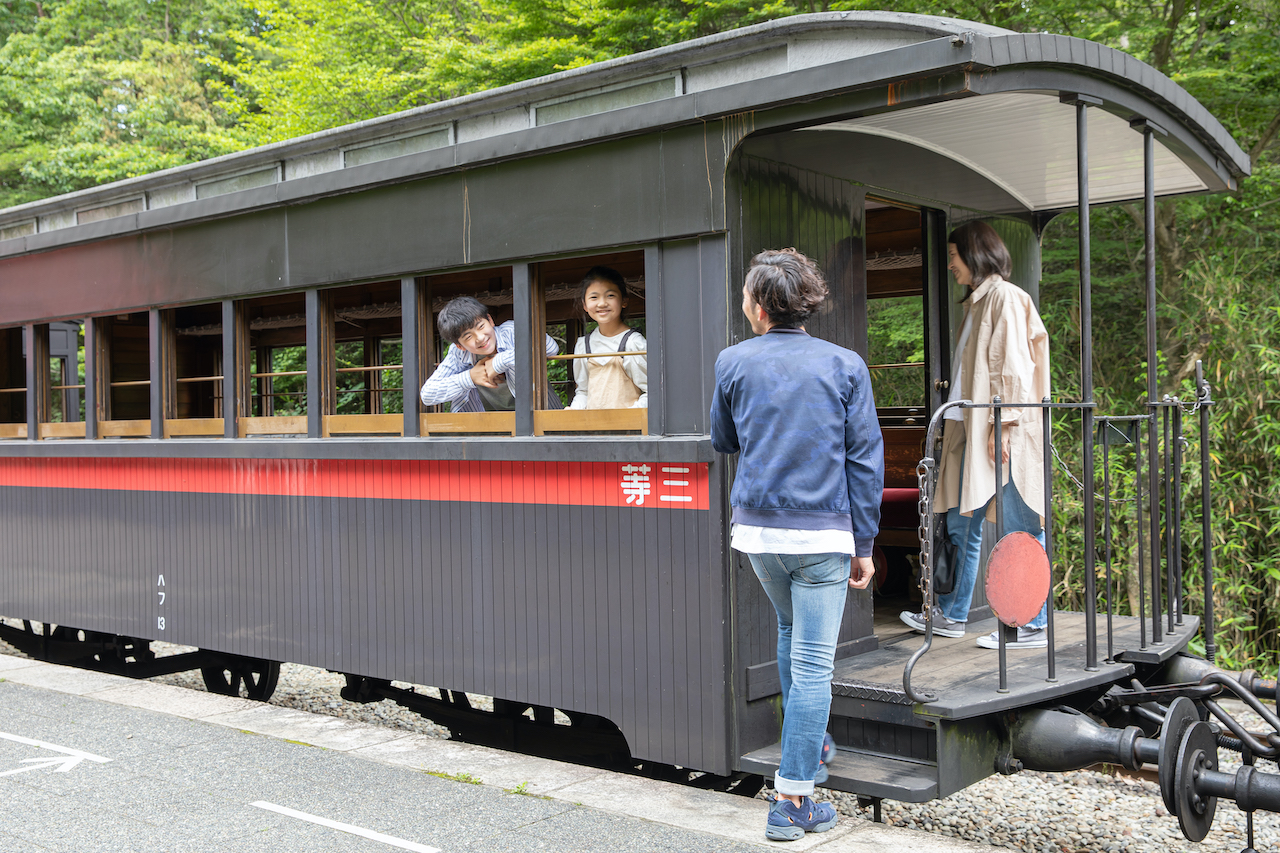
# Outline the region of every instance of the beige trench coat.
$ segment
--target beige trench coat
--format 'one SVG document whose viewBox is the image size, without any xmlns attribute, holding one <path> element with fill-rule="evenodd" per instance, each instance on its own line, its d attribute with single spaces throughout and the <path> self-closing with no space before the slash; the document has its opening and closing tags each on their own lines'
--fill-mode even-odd
<svg viewBox="0 0 1280 853">
<path fill-rule="evenodd" d="M 964 352 L 956 354 L 962 359 L 961 398 L 985 405 L 998 395 L 1003 403 L 1039 402 L 1050 394 L 1049 342 L 1047 332 L 1029 294 L 999 276 L 990 276 L 971 293 L 966 310 L 975 314 Z M 994 425 L 994 409 L 964 409 L 964 421 L 946 421 L 934 509 L 941 512 L 956 506 L 967 516 L 995 496 L 995 465 L 988 452 L 988 441 Z M 1044 501 L 1042 409 L 1008 407 L 1001 410 L 1002 431 L 1007 430 L 1010 437 L 1010 464 L 1003 466 L 1003 482 L 1008 483 L 1010 472 L 1023 502 L 1043 516 Z M 964 462 L 963 494 L 960 485 L 962 450 Z M 986 517 L 994 521 L 994 502 Z"/>
</svg>

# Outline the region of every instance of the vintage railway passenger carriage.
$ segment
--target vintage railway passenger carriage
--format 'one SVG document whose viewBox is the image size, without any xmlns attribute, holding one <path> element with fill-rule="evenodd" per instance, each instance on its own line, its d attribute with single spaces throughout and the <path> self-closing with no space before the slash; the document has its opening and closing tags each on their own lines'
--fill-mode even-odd
<svg viewBox="0 0 1280 853">
<path fill-rule="evenodd" d="M 841 635 L 832 728 L 843 750 L 830 784 L 875 799 L 923 800 L 947 794 L 999 769 L 1160 761 L 1162 774 L 1195 726 L 1182 708 L 1177 742 L 1134 708 L 1174 696 L 1130 690 L 1130 683 L 1199 682 L 1212 668 L 1181 655 L 1201 621 L 1181 609 L 1182 550 L 1157 553 L 1177 533 L 1177 503 L 1151 491 L 1155 536 L 1150 609 L 1142 618 L 1058 613 L 1056 649 L 1008 664 L 958 641 L 906 660 L 920 645 L 894 621 L 920 541 L 917 469 L 931 417 L 943 402 L 958 307 L 944 268 L 947 228 L 978 217 L 994 223 L 1015 255 L 1015 282 L 1037 293 L 1040 229 L 1063 209 L 1083 212 L 1084 434 L 1092 436 L 1087 205 L 1235 188 L 1249 162 L 1215 119 L 1171 81 L 1127 55 L 1077 39 L 894 13 L 828 13 L 776 21 L 0 212 L 0 611 L 5 639 L 32 654 L 143 675 L 199 666 L 211 688 L 268 698 L 281 660 L 348 672 L 347 699 L 392 698 L 445 722 L 458 737 L 564 755 L 676 766 L 750 786 L 771 769 L 780 717 L 771 611 L 749 569 L 726 546 L 732 461 L 711 451 L 707 418 L 717 352 L 750 333 L 738 309 L 744 266 L 759 249 L 793 244 L 825 266 L 833 297 L 809 331 L 860 352 L 872 363 L 889 461 L 881 537 L 884 605 L 869 592 L 851 595 Z M 597 263 L 620 270 L 631 290 L 630 316 L 647 337 L 648 409 L 556 411 L 531 402 L 573 390 L 568 362 L 541 351 L 545 331 L 568 353 L 588 329 L 575 308 L 574 284 Z M 516 327 L 518 400 L 515 412 L 460 413 L 420 406 L 417 390 L 444 354 L 433 317 L 446 300 L 472 294 Z M 1181 413 L 1153 397 L 1138 422 L 1150 429 Z M 199 648 L 188 656 L 155 659 L 148 644 L 161 640 Z M 1233 683 L 1178 689 L 1203 707 Z M 1193 836 L 1206 820 L 1202 805 L 1173 808 Z M 905 315 L 912 339 L 904 349 L 882 331 Z M 1060 721 L 1069 705 L 1118 727 Z M 1066 757 L 1044 758 L 1045 739 L 1079 744 Z M 464 693 L 496 697 L 492 715 L 471 710 Z M 440 698 L 393 687 L 392 680 L 440 687 Z M 1178 442 L 1166 440 L 1134 458 L 1154 460 Z M 1145 468 L 1157 487 L 1174 468 Z M 1168 790 L 1193 790 L 1185 772 Z"/>
</svg>

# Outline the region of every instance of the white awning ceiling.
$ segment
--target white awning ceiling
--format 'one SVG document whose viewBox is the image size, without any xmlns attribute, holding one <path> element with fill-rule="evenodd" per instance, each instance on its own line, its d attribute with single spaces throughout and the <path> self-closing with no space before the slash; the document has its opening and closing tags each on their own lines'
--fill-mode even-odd
<svg viewBox="0 0 1280 853">
<path fill-rule="evenodd" d="M 1076 112 L 1073 106 L 1060 103 L 1057 94 L 1007 93 L 949 101 L 817 126 L 809 130 L 835 130 L 886 137 L 917 145 L 960 163 L 996 184 L 1031 210 L 1053 210 L 1077 205 L 1076 154 Z M 1088 109 L 1089 193 L 1091 204 L 1142 198 L 1143 192 L 1143 137 L 1123 119 L 1101 109 Z M 1164 195 L 1203 191 L 1208 187 L 1179 157 L 1159 143 L 1157 134 L 1155 150 L 1156 195 Z"/>
</svg>

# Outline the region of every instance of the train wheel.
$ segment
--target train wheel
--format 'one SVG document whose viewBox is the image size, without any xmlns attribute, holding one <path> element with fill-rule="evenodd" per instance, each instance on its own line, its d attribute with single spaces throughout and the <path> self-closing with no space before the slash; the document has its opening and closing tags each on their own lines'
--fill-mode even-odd
<svg viewBox="0 0 1280 853">
<path fill-rule="evenodd" d="M 209 692 L 223 695 L 240 696 L 242 686 L 248 699 L 267 702 L 276 688 L 281 667 L 278 662 L 242 657 L 227 657 L 221 666 L 201 666 L 202 677 Z"/>
</svg>

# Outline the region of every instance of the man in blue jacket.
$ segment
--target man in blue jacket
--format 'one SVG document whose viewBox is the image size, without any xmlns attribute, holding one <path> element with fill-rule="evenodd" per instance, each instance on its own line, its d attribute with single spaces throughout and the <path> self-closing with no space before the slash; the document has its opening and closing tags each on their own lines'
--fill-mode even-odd
<svg viewBox="0 0 1280 853">
<path fill-rule="evenodd" d="M 848 585 L 865 590 L 873 576 L 872 553 L 883 489 L 883 447 L 867 366 L 856 353 L 807 335 L 803 323 L 827 298 L 827 286 L 817 265 L 793 249 L 762 252 L 754 258 L 743 288 L 743 311 L 757 336 L 722 351 L 715 365 L 716 389 L 711 412 L 712 442 L 718 452 L 740 454 L 732 494 L 732 548 L 745 553 L 778 615 L 778 662 L 784 712 L 780 766 L 774 777 L 777 796 L 770 808 L 765 835 L 772 840 L 798 840 L 807 832 L 825 832 L 837 823 L 834 807 L 812 802 L 815 783 L 825 781 L 834 745 L 826 731 L 831 701 L 830 682 Z"/>
</svg>

